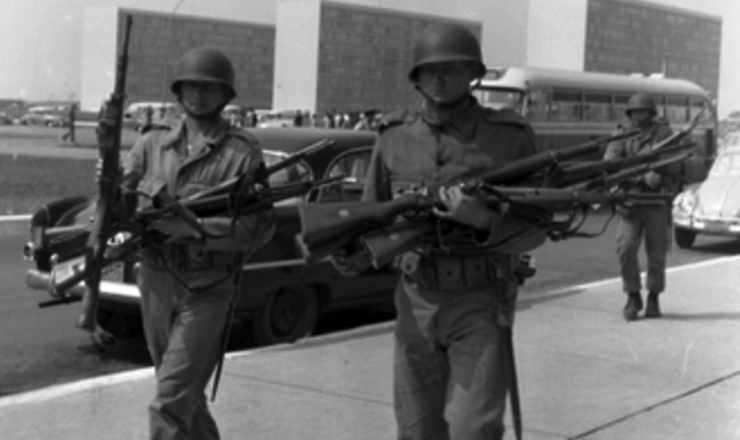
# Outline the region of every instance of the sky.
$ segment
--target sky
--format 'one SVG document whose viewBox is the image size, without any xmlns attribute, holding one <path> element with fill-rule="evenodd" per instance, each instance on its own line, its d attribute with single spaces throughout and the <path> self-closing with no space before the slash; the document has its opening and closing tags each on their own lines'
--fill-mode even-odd
<svg viewBox="0 0 740 440">
<path fill-rule="evenodd" d="M 0 65 L 0 98 L 10 98 L 32 100 L 59 99 L 79 99 L 79 59 L 81 55 L 82 33 L 79 14 L 72 11 L 84 4 L 96 3 L 96 0 L 0 0 L 0 51 L 3 55 L 3 61 Z M 718 102 L 719 117 L 723 118 L 733 111 L 740 111 L 740 0 L 649 0 L 653 3 L 701 12 L 723 18 L 720 83 Z M 168 4 L 175 0 L 141 0 L 141 9 L 149 9 L 143 5 L 161 1 Z M 112 0 L 99 0 L 100 5 L 111 5 Z M 137 4 L 138 0 L 126 0 L 129 5 Z M 65 44 L 65 50 L 59 50 L 58 44 Z"/>
</svg>

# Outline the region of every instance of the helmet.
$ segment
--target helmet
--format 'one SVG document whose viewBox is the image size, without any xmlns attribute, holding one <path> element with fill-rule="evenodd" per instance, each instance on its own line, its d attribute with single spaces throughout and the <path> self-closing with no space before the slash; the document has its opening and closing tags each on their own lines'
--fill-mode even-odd
<svg viewBox="0 0 740 440">
<path fill-rule="evenodd" d="M 482 78 L 486 72 L 486 67 L 482 60 L 481 47 L 475 35 L 467 28 L 460 24 L 446 22 L 429 25 L 416 40 L 414 48 L 413 66 L 408 75 L 410 81 L 414 82 L 418 81 L 418 69 L 421 65 L 435 63 L 461 61 L 470 61 L 478 64 L 479 70 L 477 77 Z"/>
<path fill-rule="evenodd" d="M 202 81 L 219 83 L 227 86 L 230 91 L 229 101 L 236 96 L 236 91 L 234 87 L 234 69 L 232 63 L 223 53 L 216 49 L 212 48 L 203 47 L 190 50 L 183 55 L 177 67 L 174 79 L 171 84 L 171 91 L 179 95 L 180 83 L 184 81 Z"/>
<path fill-rule="evenodd" d="M 654 100 L 648 95 L 644 93 L 638 93 L 629 98 L 626 108 L 625 113 L 629 118 L 631 112 L 634 110 L 638 110 L 642 109 L 646 110 L 650 110 L 654 115 L 657 114 L 657 108 Z"/>
</svg>

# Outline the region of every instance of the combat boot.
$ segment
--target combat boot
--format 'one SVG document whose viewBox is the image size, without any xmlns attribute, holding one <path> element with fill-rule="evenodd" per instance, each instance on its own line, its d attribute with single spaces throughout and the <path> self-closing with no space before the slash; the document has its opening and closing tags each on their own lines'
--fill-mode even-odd
<svg viewBox="0 0 740 440">
<path fill-rule="evenodd" d="M 659 293 L 654 292 L 650 292 L 647 299 L 647 304 L 644 316 L 647 318 L 654 318 L 661 317 L 662 315 L 659 304 Z"/>
<path fill-rule="evenodd" d="M 638 313 L 642 310 L 643 306 L 643 302 L 641 296 L 639 292 L 630 292 L 628 295 L 628 300 L 623 310 L 623 316 L 627 321 L 631 321 L 637 319 Z"/>
</svg>

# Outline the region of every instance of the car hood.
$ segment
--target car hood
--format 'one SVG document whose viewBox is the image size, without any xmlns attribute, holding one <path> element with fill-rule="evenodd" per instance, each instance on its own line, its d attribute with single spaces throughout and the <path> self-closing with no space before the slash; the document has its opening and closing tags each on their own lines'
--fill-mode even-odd
<svg viewBox="0 0 740 440">
<path fill-rule="evenodd" d="M 698 202 L 699 212 L 703 215 L 714 217 L 736 217 L 740 211 L 740 178 L 736 177 L 708 179 L 698 188 Z"/>
</svg>

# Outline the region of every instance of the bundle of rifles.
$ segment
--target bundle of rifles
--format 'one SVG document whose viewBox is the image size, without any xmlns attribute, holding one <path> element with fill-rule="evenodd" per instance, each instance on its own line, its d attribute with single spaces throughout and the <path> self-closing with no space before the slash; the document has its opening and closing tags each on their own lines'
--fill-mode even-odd
<svg viewBox="0 0 740 440">
<path fill-rule="evenodd" d="M 296 239 L 304 257 L 310 262 L 340 255 L 343 266 L 351 272 L 361 271 L 371 266 L 378 269 L 390 263 L 399 255 L 418 246 L 425 241 L 444 240 L 444 235 L 440 236 L 439 219 L 430 213 L 433 207 L 442 207 L 437 194 L 440 187 L 459 186 L 467 193 L 480 198 L 494 211 L 514 217 L 544 231 L 553 242 L 574 236 L 586 237 L 599 235 L 606 227 L 597 233 L 580 232 L 588 213 L 601 206 L 610 206 L 613 214 L 617 207 L 647 204 L 670 204 L 675 194 L 635 192 L 628 183 L 651 171 L 661 173 L 678 167 L 693 154 L 696 144 L 689 141 L 689 135 L 702 118 L 703 110 L 681 129 L 651 148 L 642 148 L 638 155 L 612 160 L 582 160 L 597 155 L 602 156 L 608 143 L 623 141 L 640 135 L 638 129 L 559 150 L 543 152 L 499 166 L 472 170 L 454 178 L 384 202 L 345 202 L 325 204 L 307 204 L 299 207 L 302 230 Z"/>
</svg>

